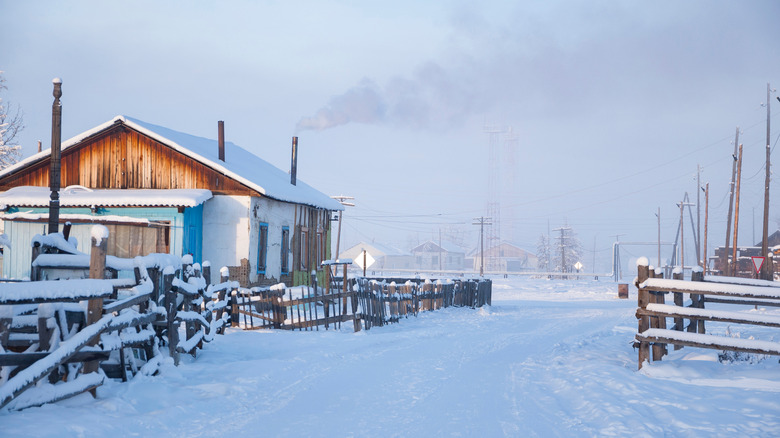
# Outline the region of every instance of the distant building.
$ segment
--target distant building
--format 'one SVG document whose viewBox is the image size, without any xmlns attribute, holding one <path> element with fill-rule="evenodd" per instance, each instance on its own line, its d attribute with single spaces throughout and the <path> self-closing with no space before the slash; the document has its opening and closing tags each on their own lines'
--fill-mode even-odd
<svg viewBox="0 0 780 438">
<path fill-rule="evenodd" d="M 437 243 L 432 241 L 427 241 L 412 249 L 411 252 L 414 257 L 414 265 L 416 269 L 425 270 L 455 270 L 460 271 L 469 268 L 465 263 L 465 250 L 458 246 L 448 242 Z"/>
<path fill-rule="evenodd" d="M 752 278 L 755 274 L 755 269 L 753 265 L 752 257 L 756 257 L 761 256 L 762 242 L 758 242 L 753 246 L 737 246 L 737 271 L 733 276 Z M 768 249 L 773 255 L 774 263 L 773 272 L 778 273 L 780 262 L 780 229 L 768 236 Z M 725 251 L 725 246 L 720 246 L 715 249 L 714 256 L 710 257 L 708 267 L 711 272 L 715 274 L 724 274 L 725 268 L 722 264 L 722 257 Z M 729 247 L 726 258 L 730 264 L 733 257 L 733 248 Z"/>
<path fill-rule="evenodd" d="M 414 258 L 409 252 L 405 252 L 391 246 L 377 243 L 361 242 L 343 251 L 339 255 L 338 259 L 352 259 L 355 267 L 359 268 L 362 266 L 363 252 L 366 251 L 367 270 L 391 270 L 395 269 L 404 270 L 409 270 L 414 269 Z"/>
<path fill-rule="evenodd" d="M 507 242 L 503 242 L 498 245 L 485 249 L 484 257 L 485 271 L 504 272 L 513 272 L 532 271 L 536 270 L 537 264 L 537 257 L 532 253 Z M 472 264 L 472 269 L 476 271 L 480 271 L 480 265 L 482 258 L 479 247 L 468 255 Z"/>
</svg>

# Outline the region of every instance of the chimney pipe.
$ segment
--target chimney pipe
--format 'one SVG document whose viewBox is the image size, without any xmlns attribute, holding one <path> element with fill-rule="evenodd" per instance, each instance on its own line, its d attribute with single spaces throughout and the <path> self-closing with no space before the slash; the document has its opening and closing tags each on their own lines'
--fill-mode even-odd
<svg viewBox="0 0 780 438">
<path fill-rule="evenodd" d="M 225 152 L 224 129 L 224 121 L 218 121 L 218 157 L 220 161 L 225 162 Z"/>
<path fill-rule="evenodd" d="M 41 140 L 38 140 L 38 144 L 37 142 L 38 148 L 38 152 L 39 154 L 42 150 L 42 144 Z"/>
<path fill-rule="evenodd" d="M 293 135 L 292 140 L 292 145 L 291 168 L 291 184 L 296 186 L 297 180 L 297 157 L 298 137 Z"/>
</svg>

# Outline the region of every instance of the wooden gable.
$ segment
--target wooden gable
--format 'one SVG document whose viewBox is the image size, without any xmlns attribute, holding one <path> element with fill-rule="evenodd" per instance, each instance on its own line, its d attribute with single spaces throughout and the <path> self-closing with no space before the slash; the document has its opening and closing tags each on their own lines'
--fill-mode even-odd
<svg viewBox="0 0 780 438">
<path fill-rule="evenodd" d="M 215 194 L 261 196 L 258 192 L 226 176 L 182 153 L 123 124 L 116 124 L 62 151 L 61 186 L 79 185 L 95 189 L 209 189 Z M 17 186 L 49 186 L 50 157 L 47 157 L 0 178 L 0 190 L 4 191 Z"/>
</svg>

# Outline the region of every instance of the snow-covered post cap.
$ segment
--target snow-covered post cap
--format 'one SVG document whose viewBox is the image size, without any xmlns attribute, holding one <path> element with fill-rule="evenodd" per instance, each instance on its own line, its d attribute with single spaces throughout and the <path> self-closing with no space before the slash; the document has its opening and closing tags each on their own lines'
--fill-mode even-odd
<svg viewBox="0 0 780 438">
<path fill-rule="evenodd" d="M 56 85 L 61 84 L 62 84 L 62 79 L 58 77 L 54 77 L 56 78 L 53 78 L 52 83 Z"/>
<path fill-rule="evenodd" d="M 91 229 L 91 236 L 93 240 L 96 247 L 101 245 L 103 239 L 107 239 L 109 236 L 109 231 L 107 227 L 103 225 L 93 225 Z"/>
<path fill-rule="evenodd" d="M 647 257 L 639 257 L 636 262 L 636 265 L 637 267 L 642 266 L 648 266 L 649 268 L 649 261 Z"/>
</svg>

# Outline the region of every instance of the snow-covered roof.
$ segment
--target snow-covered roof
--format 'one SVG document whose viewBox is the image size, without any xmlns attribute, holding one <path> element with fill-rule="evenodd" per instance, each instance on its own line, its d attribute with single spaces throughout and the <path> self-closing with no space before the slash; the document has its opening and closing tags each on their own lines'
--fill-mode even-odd
<svg viewBox="0 0 780 438">
<path fill-rule="evenodd" d="M 195 136 L 152 124 L 123 115 L 118 115 L 111 120 L 73 137 L 62 143 L 61 148 L 63 152 L 86 139 L 119 123 L 123 124 L 168 146 L 222 174 L 241 183 L 263 195 L 277 200 L 302 204 L 329 210 L 344 210 L 340 203 L 298 179 L 296 185 L 290 184 L 290 175 L 264 160 L 231 142 L 225 142 L 225 162 L 218 159 L 218 141 Z M 29 164 L 50 157 L 50 148 L 32 156 L 0 172 L 0 177 L 12 173 Z"/>
<path fill-rule="evenodd" d="M 59 192 L 61 207 L 106 207 L 110 206 L 117 207 L 193 207 L 201 204 L 212 197 L 211 191 L 204 189 L 90 189 L 79 186 L 69 186 Z M 47 187 L 19 186 L 0 193 L 0 209 L 8 206 L 21 207 L 45 207 L 49 205 L 51 190 Z"/>
<path fill-rule="evenodd" d="M 464 253 L 467 251 L 465 249 L 451 242 L 442 241 L 440 246 L 439 243 L 429 240 L 422 243 L 413 248 L 410 252 L 442 252 L 440 251 L 451 253 Z"/>
</svg>

